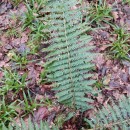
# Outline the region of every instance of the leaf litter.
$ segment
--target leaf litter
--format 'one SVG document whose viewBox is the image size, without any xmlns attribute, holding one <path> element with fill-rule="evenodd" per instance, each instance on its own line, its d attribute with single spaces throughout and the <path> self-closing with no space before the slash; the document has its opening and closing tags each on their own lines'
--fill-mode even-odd
<svg viewBox="0 0 130 130">
<path fill-rule="evenodd" d="M 7 68 L 11 70 L 14 70 L 23 75 L 25 72 L 27 75 L 26 81 L 28 85 L 24 87 L 26 92 L 28 88 L 33 99 L 34 98 L 39 102 L 43 100 L 40 107 L 33 111 L 33 115 L 29 114 L 24 117 L 24 121 L 28 122 L 27 121 L 30 115 L 33 121 L 38 123 L 42 120 L 47 120 L 50 124 L 50 125 L 54 123 L 57 115 L 60 113 L 68 113 L 67 109 L 56 101 L 55 94 L 51 89 L 52 88 L 51 84 L 41 84 L 40 79 L 40 75 L 44 70 L 43 66 L 38 63 L 44 63 L 44 56 L 42 59 L 42 52 L 39 51 L 39 56 L 32 54 L 27 54 L 27 58 L 30 62 L 26 64 L 24 68 L 12 68 L 12 52 L 9 50 L 15 50 L 19 55 L 32 51 L 28 48 L 27 44 L 29 40 L 30 34 L 30 29 L 28 28 L 20 32 L 22 24 L 18 17 L 22 15 L 27 11 L 26 7 L 22 2 L 16 9 L 9 0 L 5 1 L 1 0 L 0 3 L 0 69 Z M 113 34 L 112 35 L 113 29 L 109 24 L 103 23 L 102 24 L 106 29 L 97 29 L 90 32 L 90 34 L 94 40 L 90 41 L 97 47 L 94 51 L 100 53 L 94 62 L 96 66 L 96 70 L 97 76 L 94 77 L 101 83 L 101 88 L 102 94 L 100 94 L 96 97 L 92 97 L 96 100 L 93 104 L 95 107 L 95 109 L 91 109 L 85 112 L 83 116 L 89 118 L 93 117 L 93 113 L 99 106 L 106 106 L 110 101 L 110 97 L 118 101 L 123 95 L 130 95 L 130 63 L 127 61 L 118 62 L 120 61 L 111 58 L 107 53 L 111 44 L 112 46 L 112 41 L 115 41 L 117 39 L 117 35 Z M 112 5 L 115 1 L 113 0 L 108 0 L 107 3 L 109 7 L 116 8 L 111 13 L 113 20 L 108 20 L 111 24 L 115 24 L 121 27 L 125 25 L 127 30 L 130 31 L 130 6 L 126 4 L 122 4 L 120 0 L 116 0 L 116 4 Z M 79 127 L 82 123 L 79 116 L 75 120 L 72 118 L 63 124 L 63 130 L 79 130 Z M 7 102 L 13 102 L 13 100 L 19 100 L 17 99 L 23 100 L 23 94 L 22 89 L 14 99 L 9 101 L 9 97 L 14 97 L 14 91 L 9 91 L 6 96 Z M 7 32 L 13 27 L 16 27 L 16 33 L 19 33 L 20 37 L 14 36 L 13 35 L 7 36 Z M 2 79 L 4 75 L 3 71 L 0 70 L 0 79 Z M 86 1 L 87 6 L 93 1 L 90 0 Z M 15 121 L 19 122 L 20 118 L 16 116 Z M 22 110 L 18 109 L 20 116 L 22 116 Z M 12 14 L 16 15 L 16 19 L 11 18 Z M 97 0 L 92 2 L 96 4 Z M 72 7 L 75 8 L 77 7 Z"/>
</svg>

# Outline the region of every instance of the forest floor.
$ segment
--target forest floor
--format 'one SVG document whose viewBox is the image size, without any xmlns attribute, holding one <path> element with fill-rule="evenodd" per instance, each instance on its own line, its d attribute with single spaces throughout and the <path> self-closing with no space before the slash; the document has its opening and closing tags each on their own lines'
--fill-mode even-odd
<svg viewBox="0 0 130 130">
<path fill-rule="evenodd" d="M 69 109 L 58 103 L 55 97 L 55 93 L 51 89 L 51 85 L 43 83 L 44 66 L 45 60 L 44 58 L 46 54 L 41 50 L 45 47 L 43 46 L 42 41 L 47 39 L 48 36 L 42 32 L 45 27 L 39 19 L 42 15 L 38 9 L 38 4 L 36 3 L 32 6 L 30 2 L 20 2 L 20 0 L 0 0 L 0 90 L 1 100 L 0 105 L 5 105 L 5 108 L 0 107 L 0 123 L 4 122 L 7 126 L 11 120 L 15 120 L 18 124 L 20 122 L 20 118 L 23 118 L 26 123 L 29 117 L 35 122 L 39 123 L 41 120 L 46 121 L 51 125 L 56 124 L 64 130 L 78 130 L 85 126 L 81 120 L 80 115 L 77 114 L 77 119 L 75 122 L 71 119 L 65 122 L 64 118 Z M 93 37 L 91 44 L 96 46 L 95 52 L 99 53 L 93 62 L 95 63 L 95 77 L 92 77 L 97 80 L 96 84 L 94 85 L 94 89 L 101 90 L 103 94 L 97 94 L 99 95 L 95 98 L 94 107 L 104 106 L 108 104 L 110 99 L 118 100 L 124 95 L 129 96 L 130 92 L 130 63 L 129 61 L 130 57 L 129 53 L 130 37 L 130 2 L 126 0 L 107 0 L 104 2 L 97 2 L 97 0 L 85 0 L 83 4 L 85 4 L 90 8 L 88 14 L 93 21 L 90 25 L 93 29 L 88 33 Z M 83 116 L 89 118 L 93 115 L 93 110 L 89 110 L 84 112 Z"/>
</svg>

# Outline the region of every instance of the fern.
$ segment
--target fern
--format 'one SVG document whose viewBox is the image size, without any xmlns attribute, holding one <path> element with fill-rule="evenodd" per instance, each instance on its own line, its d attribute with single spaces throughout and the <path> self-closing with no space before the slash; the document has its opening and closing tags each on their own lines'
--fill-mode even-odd
<svg viewBox="0 0 130 130">
<path fill-rule="evenodd" d="M 119 101 L 119 103 L 117 104 L 113 103 L 113 106 L 108 105 L 107 108 L 104 107 L 100 110 L 98 112 L 95 116 L 95 118 L 92 118 L 90 122 L 90 120 L 86 120 L 94 130 L 102 130 L 110 128 L 108 129 L 113 130 L 130 130 L 130 98 L 123 97 L 123 99 Z"/>
<path fill-rule="evenodd" d="M 33 124 L 29 118 L 28 125 L 27 127 L 26 123 L 22 120 L 21 121 L 21 128 L 20 126 L 16 124 L 12 126 L 13 125 L 9 125 L 8 129 L 3 123 L 2 130 L 60 130 L 55 126 L 54 126 L 51 128 L 49 128 L 49 126 L 47 122 L 41 122 L 39 126 L 37 124 Z"/>
<path fill-rule="evenodd" d="M 86 98 L 84 94 L 91 93 L 93 90 L 91 86 L 96 81 L 89 79 L 94 75 L 89 73 L 95 65 L 90 62 L 92 61 L 94 56 L 96 55 L 89 51 L 94 48 L 94 46 L 90 46 L 89 43 L 90 42 L 92 38 L 84 32 L 89 31 L 90 27 L 88 25 L 88 21 L 87 21 L 83 23 L 82 21 L 83 17 L 81 8 L 73 9 L 72 8 L 77 6 L 75 5 L 80 4 L 76 1 L 78 0 L 57 0 L 50 2 L 45 10 L 47 10 L 47 8 L 50 15 L 48 17 L 49 21 L 48 22 L 50 26 L 49 31 L 50 33 L 51 31 L 51 39 L 46 43 L 50 43 L 49 47 L 44 49 L 43 48 L 44 52 L 48 52 L 48 55 L 46 56 L 47 62 L 45 65 L 45 67 L 48 72 L 47 76 L 49 80 L 50 81 L 54 83 L 54 89 L 58 92 L 56 95 L 61 103 L 62 103 L 75 109 L 80 109 L 84 110 L 89 108 L 90 107 L 86 105 L 86 102 L 92 102 L 92 100 L 88 98 Z"/>
</svg>

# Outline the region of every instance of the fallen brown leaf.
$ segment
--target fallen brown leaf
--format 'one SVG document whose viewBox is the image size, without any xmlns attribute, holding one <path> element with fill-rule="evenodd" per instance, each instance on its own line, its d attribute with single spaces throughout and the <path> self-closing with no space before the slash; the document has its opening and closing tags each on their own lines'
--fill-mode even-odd
<svg viewBox="0 0 130 130">
<path fill-rule="evenodd" d="M 117 11 L 112 11 L 111 13 L 115 21 L 119 18 L 118 13 Z"/>
<path fill-rule="evenodd" d="M 45 119 L 45 118 L 49 113 L 48 109 L 46 108 L 48 107 L 39 107 L 41 108 L 37 108 L 39 109 L 35 111 L 34 114 L 34 121 L 38 123 L 40 123 L 40 121 Z"/>
</svg>

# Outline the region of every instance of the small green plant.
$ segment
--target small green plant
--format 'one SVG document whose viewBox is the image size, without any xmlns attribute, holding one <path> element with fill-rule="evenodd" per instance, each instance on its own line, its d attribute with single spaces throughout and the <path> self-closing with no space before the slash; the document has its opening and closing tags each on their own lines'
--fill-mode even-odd
<svg viewBox="0 0 130 130">
<path fill-rule="evenodd" d="M 20 101 L 20 106 L 21 106 L 24 113 L 26 113 L 22 115 L 22 117 L 30 113 L 32 113 L 33 115 L 34 110 L 38 109 L 36 108 L 42 105 L 35 100 L 37 99 L 33 99 L 30 94 L 28 90 L 26 94 L 25 93 L 23 90 L 23 94 L 24 100 L 22 101 Z"/>
<path fill-rule="evenodd" d="M 37 15 L 37 11 L 32 9 L 31 8 L 27 3 L 26 7 L 27 5 L 27 12 L 25 12 L 25 14 L 23 18 L 23 29 L 27 28 L 25 27 L 30 27 L 32 24 L 33 23 L 37 21 L 37 18 L 36 20 L 38 13 Z"/>
<path fill-rule="evenodd" d="M 26 0 L 25 3 L 25 4 L 27 8 L 27 12 L 25 12 L 25 14 L 23 18 L 23 29 L 26 29 L 24 28 L 29 27 L 31 31 L 29 38 L 30 38 L 29 42 L 28 43 L 28 47 L 29 47 L 31 51 L 30 50 L 30 54 L 35 54 L 36 56 L 39 48 L 39 42 L 40 44 L 42 40 L 46 40 L 49 36 L 49 33 L 46 33 L 47 26 L 46 26 L 41 18 L 43 17 L 43 14 L 40 13 L 41 9 L 44 7 L 47 2 L 47 0 L 29 0 L 31 1 Z M 27 58 L 23 59 L 23 60 L 26 65 L 26 59 Z M 18 58 L 16 57 L 16 59 L 20 59 Z"/>
<path fill-rule="evenodd" d="M 27 45 L 30 49 L 30 54 L 32 54 L 37 55 L 38 53 L 39 43 L 35 42 L 36 41 L 29 40 L 27 43 Z"/>
<path fill-rule="evenodd" d="M 100 89 L 104 86 L 102 81 L 95 81 L 97 82 L 93 85 L 97 88 Z"/>
<path fill-rule="evenodd" d="M 13 37 L 17 38 L 21 36 L 20 35 L 18 31 L 14 28 L 10 28 L 10 29 L 6 31 L 6 36 L 9 37 Z"/>
<path fill-rule="evenodd" d="M 117 34 L 117 40 L 113 42 L 113 44 L 111 46 L 110 52 L 113 56 L 115 58 L 119 60 L 126 60 L 130 61 L 129 56 L 130 47 L 129 43 L 130 39 L 130 34 L 128 33 L 127 32 L 124 28 L 120 27 L 116 27 L 115 26 L 114 31 L 115 29 L 114 34 Z"/>
<path fill-rule="evenodd" d="M 113 26 L 114 32 L 113 34 L 117 34 L 117 40 L 122 40 L 128 37 L 129 35 L 130 37 L 130 35 L 126 29 L 126 27 L 125 26 L 121 27 L 120 27 L 116 25 L 117 26 Z"/>
<path fill-rule="evenodd" d="M 21 20 L 21 15 L 13 12 L 10 12 L 9 18 L 12 20 L 13 20 L 13 25 L 11 24 L 8 25 L 12 28 L 15 26 L 16 29 L 18 27 L 20 23 L 19 23 Z M 21 32 L 21 30 L 17 30 L 17 33 Z M 20 27 L 20 29 L 21 29 L 21 28 Z"/>
<path fill-rule="evenodd" d="M 101 22 L 107 22 L 106 18 L 109 19 L 107 18 L 112 19 L 111 13 L 112 9 L 112 8 L 107 5 L 106 0 L 99 0 L 99 3 L 95 2 L 97 3 L 91 3 L 90 7 L 89 8 L 89 14 L 87 15 L 89 15 L 91 20 L 93 21 L 91 22 L 96 22 L 99 26 Z"/>
<path fill-rule="evenodd" d="M 17 54 L 15 51 L 11 50 L 8 54 L 8 56 L 12 61 L 16 62 L 16 65 L 19 65 L 20 68 L 24 67 L 22 66 L 25 65 L 29 62 L 28 61 L 27 56 L 28 52 L 25 52 L 21 54 Z"/>
<path fill-rule="evenodd" d="M 130 60 L 128 56 L 129 54 L 130 49 L 129 48 L 130 46 L 124 41 L 120 41 L 118 40 L 114 42 L 110 51 L 112 52 L 114 58 L 118 59 L 119 60 Z"/>
<path fill-rule="evenodd" d="M 11 1 L 13 5 L 13 6 L 17 6 L 23 1 L 21 0 L 13 0 Z"/>
<path fill-rule="evenodd" d="M 40 102 L 43 104 L 45 104 L 43 105 L 49 107 L 53 105 L 52 100 L 48 98 L 41 100 Z"/>
<path fill-rule="evenodd" d="M 48 80 L 46 76 L 48 71 L 47 69 L 49 66 L 47 68 L 42 71 L 41 72 L 40 77 L 41 81 L 39 81 L 43 84 L 48 83 Z"/>
<path fill-rule="evenodd" d="M 12 57 L 15 59 L 13 59 L 16 63 L 17 64 L 21 65 L 19 66 L 26 65 L 28 62 L 26 55 L 24 56 L 16 55 L 16 54 Z"/>
<path fill-rule="evenodd" d="M 125 4 L 130 4 L 130 0 L 123 0 L 122 2 Z"/>
<path fill-rule="evenodd" d="M 24 20 L 23 28 L 25 28 L 29 26 L 29 27 L 34 25 L 31 24 L 38 22 L 39 22 L 39 18 L 40 16 L 39 11 L 44 7 L 46 2 L 48 1 L 46 0 L 29 0 L 31 1 L 26 0 L 25 4 L 27 8 L 27 12 L 25 13 Z"/>
<path fill-rule="evenodd" d="M 13 89 L 14 93 L 16 93 L 20 90 L 24 88 L 26 85 L 26 74 L 21 75 L 17 74 L 19 73 L 13 72 L 10 70 L 4 69 L 6 70 L 2 70 L 4 74 L 3 78 L 1 79 L 0 80 L 0 81 L 2 85 L 0 88 L 0 95 L 5 95 L 8 91 L 12 91 Z"/>
<path fill-rule="evenodd" d="M 31 1 L 25 0 L 27 5 L 28 3 L 29 5 L 29 6 L 33 8 L 34 10 L 34 8 L 38 11 L 40 11 L 42 8 L 42 6 L 43 8 L 48 1 L 49 0 L 29 0 Z"/>
<path fill-rule="evenodd" d="M 43 40 L 47 40 L 47 39 L 49 36 L 49 34 L 45 32 L 47 27 L 47 26 L 42 23 L 43 22 L 37 22 L 39 23 L 34 23 L 33 26 L 30 27 L 32 32 L 31 31 L 32 40 L 36 42 L 39 42 Z"/>
<path fill-rule="evenodd" d="M 1 101 L 0 99 L 0 129 L 1 127 L 3 122 L 7 127 L 11 121 L 12 121 L 15 116 L 17 116 L 16 107 L 16 102 L 10 103 L 12 104 L 6 104 L 5 102 L 5 97 L 3 96 Z"/>
</svg>

